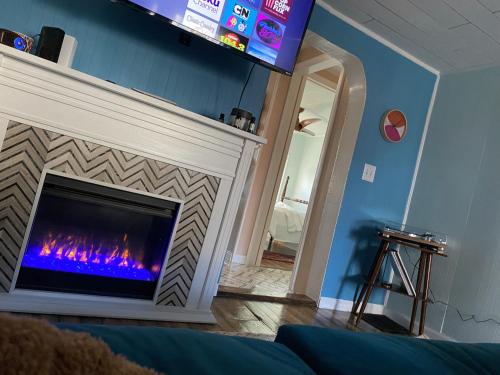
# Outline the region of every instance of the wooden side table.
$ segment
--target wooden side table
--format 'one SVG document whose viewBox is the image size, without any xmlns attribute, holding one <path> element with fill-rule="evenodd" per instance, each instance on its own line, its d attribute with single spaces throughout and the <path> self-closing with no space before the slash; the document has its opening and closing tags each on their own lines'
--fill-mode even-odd
<svg viewBox="0 0 500 375">
<path fill-rule="evenodd" d="M 355 316 L 354 325 L 358 326 L 362 318 L 369 300 L 374 288 L 379 287 L 383 288 L 391 292 L 397 291 L 409 297 L 414 299 L 413 304 L 409 330 L 410 334 L 413 334 L 417 313 L 419 303 L 421 302 L 421 308 L 418 335 L 424 334 L 427 308 L 429 298 L 430 278 L 432 267 L 432 260 L 434 255 L 442 256 L 446 257 L 445 249 L 446 243 L 437 242 L 424 235 L 419 236 L 401 231 L 392 230 L 387 228 L 379 232 L 379 236 L 381 240 L 375 261 L 371 269 L 367 282 L 364 284 L 360 294 L 357 299 L 352 311 Z M 420 251 L 417 281 L 414 294 L 395 289 L 391 286 L 384 286 L 377 282 L 379 274 L 385 259 L 393 252 L 397 253 L 396 255 L 400 260 L 399 251 L 399 247 L 395 249 L 391 249 L 391 244 L 400 245 Z M 408 275 L 401 261 L 401 263 L 405 274 Z"/>
</svg>

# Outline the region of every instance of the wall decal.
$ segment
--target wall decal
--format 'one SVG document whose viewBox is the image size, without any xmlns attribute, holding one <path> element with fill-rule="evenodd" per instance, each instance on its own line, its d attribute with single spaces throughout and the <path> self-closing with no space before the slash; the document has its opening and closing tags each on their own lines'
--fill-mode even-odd
<svg viewBox="0 0 500 375">
<path fill-rule="evenodd" d="M 381 123 L 380 128 L 383 138 L 387 141 L 392 143 L 396 143 L 400 142 L 406 137 L 408 124 L 406 117 L 403 112 L 399 110 L 394 109 L 385 113 L 382 119 Z"/>
</svg>

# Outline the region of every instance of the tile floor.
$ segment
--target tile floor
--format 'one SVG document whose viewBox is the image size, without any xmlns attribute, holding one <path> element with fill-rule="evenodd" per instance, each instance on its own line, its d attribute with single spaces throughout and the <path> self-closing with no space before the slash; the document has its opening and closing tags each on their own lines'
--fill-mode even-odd
<svg viewBox="0 0 500 375">
<path fill-rule="evenodd" d="M 285 265 L 281 268 L 272 268 L 263 266 L 259 267 L 236 264 L 232 264 L 224 269 L 220 283 L 221 286 L 231 288 L 238 289 L 240 293 L 245 293 L 275 297 L 287 296 L 289 290 L 289 286 L 292 274 L 291 266 Z"/>
</svg>

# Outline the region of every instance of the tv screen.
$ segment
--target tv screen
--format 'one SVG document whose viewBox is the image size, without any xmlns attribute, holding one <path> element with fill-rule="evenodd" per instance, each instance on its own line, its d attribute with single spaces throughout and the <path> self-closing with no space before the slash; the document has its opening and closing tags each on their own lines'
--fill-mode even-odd
<svg viewBox="0 0 500 375">
<path fill-rule="evenodd" d="M 315 0 L 126 0 L 126 2 L 145 11 L 152 15 L 159 16 L 167 20 L 172 24 L 205 38 L 214 43 L 231 49 L 251 60 L 288 75 L 293 72 L 296 61 L 314 4 Z"/>
</svg>

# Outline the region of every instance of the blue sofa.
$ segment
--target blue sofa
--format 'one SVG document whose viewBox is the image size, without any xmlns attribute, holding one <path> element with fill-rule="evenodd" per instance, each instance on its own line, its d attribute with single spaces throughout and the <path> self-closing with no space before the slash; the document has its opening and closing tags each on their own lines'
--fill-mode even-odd
<svg viewBox="0 0 500 375">
<path fill-rule="evenodd" d="M 121 354 L 135 362 L 169 375 L 237 374 L 246 375 L 285 374 L 290 375 L 329 374 L 500 374 L 500 344 L 462 344 L 374 334 L 358 333 L 342 330 L 303 326 L 282 326 L 274 343 L 248 338 L 224 336 L 198 331 L 149 327 L 133 327 L 59 324 L 60 328 L 89 333 L 107 343 L 115 353 Z"/>
</svg>

